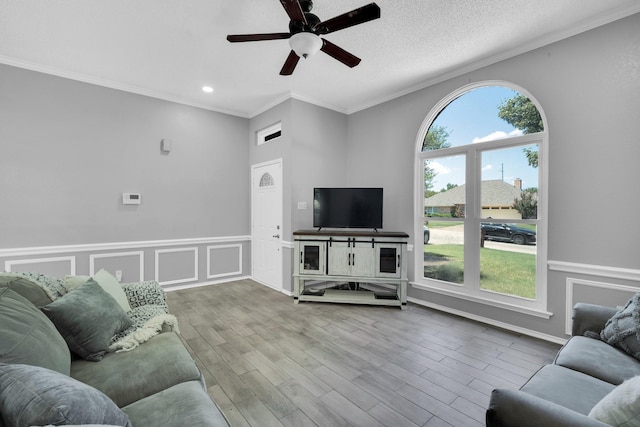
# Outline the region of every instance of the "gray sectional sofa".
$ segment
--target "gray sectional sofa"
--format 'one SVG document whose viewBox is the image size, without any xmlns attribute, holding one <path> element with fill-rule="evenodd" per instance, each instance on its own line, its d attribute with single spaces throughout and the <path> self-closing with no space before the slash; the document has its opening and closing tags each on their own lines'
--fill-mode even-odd
<svg viewBox="0 0 640 427">
<path fill-rule="evenodd" d="M 105 280 L 82 277 L 70 277 L 65 280 L 35 274 L 27 275 L 0 273 L 0 427 L 17 427 L 35 425 L 75 425 L 92 424 L 130 426 L 228 426 L 226 419 L 207 393 L 201 373 L 176 332 L 178 322 L 168 313 L 164 291 L 154 282 L 118 285 L 114 293 L 102 283 L 112 281 L 107 274 Z"/>
<path fill-rule="evenodd" d="M 518 390 L 495 389 L 492 393 L 489 407 L 486 413 L 486 426 L 491 427 L 511 426 L 516 427 L 542 426 L 547 427 L 565 426 L 586 427 L 622 426 L 629 427 L 640 425 L 640 342 L 637 337 L 640 330 L 640 294 L 637 294 L 621 309 L 581 303 L 574 306 L 572 336 L 560 350 L 552 364 L 546 365 L 530 378 L 527 383 Z"/>
</svg>

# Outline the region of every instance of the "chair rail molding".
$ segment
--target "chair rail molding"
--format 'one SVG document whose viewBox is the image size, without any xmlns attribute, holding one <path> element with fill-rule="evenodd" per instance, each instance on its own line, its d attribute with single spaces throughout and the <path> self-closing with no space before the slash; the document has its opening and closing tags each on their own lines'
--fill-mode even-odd
<svg viewBox="0 0 640 427">
<path fill-rule="evenodd" d="M 588 264 L 549 260 L 547 263 L 549 270 L 570 273 L 601 277 L 634 281 L 640 282 L 640 270 L 607 266 L 604 266 Z"/>
</svg>

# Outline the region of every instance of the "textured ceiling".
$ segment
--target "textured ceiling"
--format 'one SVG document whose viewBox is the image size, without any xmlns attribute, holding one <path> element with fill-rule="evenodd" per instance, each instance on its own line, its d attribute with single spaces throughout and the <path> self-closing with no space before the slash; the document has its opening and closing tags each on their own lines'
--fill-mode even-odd
<svg viewBox="0 0 640 427">
<path fill-rule="evenodd" d="M 381 9 L 381 19 L 329 34 L 325 38 L 363 59 L 359 66 L 350 69 L 321 52 L 307 60 L 301 60 L 292 76 L 280 76 L 279 72 L 290 50 L 287 40 L 267 41 L 232 44 L 226 41 L 226 34 L 288 32 L 288 18 L 278 0 L 0 0 L 0 62 L 21 67 L 250 118 L 287 97 L 295 97 L 342 112 L 351 113 L 437 81 L 579 33 L 640 11 L 640 1 L 629 0 L 375 0 Z M 372 0 L 315 0 L 313 12 L 324 20 L 365 5 Z M 204 85 L 214 86 L 215 92 L 207 95 L 200 89 Z"/>
</svg>

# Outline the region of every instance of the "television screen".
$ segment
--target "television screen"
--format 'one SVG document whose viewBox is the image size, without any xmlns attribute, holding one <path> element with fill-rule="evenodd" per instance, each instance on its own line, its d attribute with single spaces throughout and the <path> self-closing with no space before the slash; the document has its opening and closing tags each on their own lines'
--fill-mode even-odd
<svg viewBox="0 0 640 427">
<path fill-rule="evenodd" d="M 315 188 L 313 206 L 313 226 L 319 228 L 368 228 L 377 229 L 382 228 L 383 198 L 383 188 Z"/>
</svg>

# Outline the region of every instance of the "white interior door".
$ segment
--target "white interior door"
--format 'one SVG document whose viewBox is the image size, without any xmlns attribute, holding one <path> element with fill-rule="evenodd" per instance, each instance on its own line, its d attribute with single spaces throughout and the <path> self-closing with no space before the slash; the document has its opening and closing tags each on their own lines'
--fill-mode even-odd
<svg viewBox="0 0 640 427">
<path fill-rule="evenodd" d="M 283 211 L 282 159 L 252 166 L 252 275 L 255 280 L 279 290 L 283 290 L 282 268 L 282 233 Z"/>
</svg>

